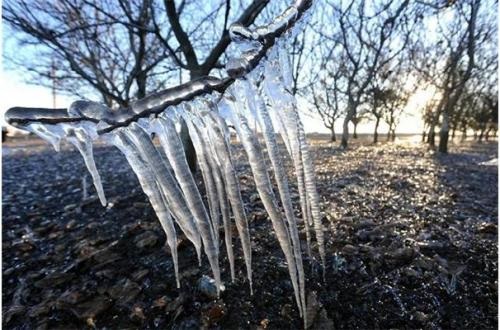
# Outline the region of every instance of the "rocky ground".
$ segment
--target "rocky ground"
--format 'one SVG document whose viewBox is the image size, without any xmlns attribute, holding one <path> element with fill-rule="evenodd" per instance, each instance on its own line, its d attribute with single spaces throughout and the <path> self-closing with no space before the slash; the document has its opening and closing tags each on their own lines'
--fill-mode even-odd
<svg viewBox="0 0 500 330">
<path fill-rule="evenodd" d="M 96 149 L 96 159 L 110 204 L 103 208 L 96 199 L 82 160 L 76 152 L 68 147 L 57 153 L 36 143 L 17 148 L 15 143 L 10 143 L 3 156 L 2 232 L 3 310 L 2 326 L 6 329 L 60 328 L 163 328 L 183 329 L 210 328 L 249 328 L 253 329 L 302 328 L 302 323 L 296 309 L 284 259 L 262 206 L 255 194 L 249 170 L 243 163 L 238 167 L 247 209 L 250 213 L 254 272 L 254 295 L 250 296 L 240 246 L 235 243 L 237 282 L 230 283 L 227 258 L 220 259 L 226 288 L 219 299 L 213 297 L 205 275 L 210 275 L 206 259 L 198 266 L 194 250 L 183 236 L 178 240 L 182 289 L 176 289 L 172 264 L 161 227 L 124 158 L 114 149 L 102 146 Z M 497 166 L 479 165 L 497 156 L 497 143 L 453 145 L 450 155 L 439 155 L 418 144 L 405 143 L 370 146 L 357 145 L 346 151 L 340 151 L 325 140 L 315 139 L 313 143 L 318 183 L 328 240 L 326 278 L 323 282 L 321 269 L 316 261 L 305 258 L 309 307 L 308 314 L 314 329 L 440 328 L 477 329 L 497 329 L 497 217 Z"/>
</svg>

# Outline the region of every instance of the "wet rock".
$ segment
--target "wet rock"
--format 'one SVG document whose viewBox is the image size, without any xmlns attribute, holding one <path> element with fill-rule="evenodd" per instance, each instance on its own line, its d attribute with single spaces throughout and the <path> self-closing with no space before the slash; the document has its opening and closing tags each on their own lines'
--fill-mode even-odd
<svg viewBox="0 0 500 330">
<path fill-rule="evenodd" d="M 167 305 L 168 299 L 165 295 L 154 300 L 153 304 L 152 305 L 153 308 L 163 308 Z"/>
<path fill-rule="evenodd" d="M 116 284 L 108 290 L 109 296 L 116 300 L 118 304 L 122 305 L 126 305 L 134 300 L 141 291 L 141 287 L 137 283 L 133 282 L 128 279 L 123 279 Z"/>
<path fill-rule="evenodd" d="M 210 298 L 217 298 L 217 288 L 215 282 L 215 280 L 205 275 L 204 275 L 199 279 L 198 284 L 198 288 L 201 293 Z M 220 289 L 221 293 L 225 288 L 222 284 Z"/>
<path fill-rule="evenodd" d="M 74 218 L 73 220 L 71 220 L 66 224 L 65 229 L 67 230 L 71 230 L 75 228 L 77 224 L 77 222 Z"/>
<path fill-rule="evenodd" d="M 146 319 L 143 308 L 141 306 L 137 305 L 136 305 L 134 306 L 133 306 L 132 310 L 129 316 L 132 321 L 135 322 L 141 322 Z"/>
<path fill-rule="evenodd" d="M 388 261 L 392 264 L 399 265 L 411 262 L 411 260 L 413 260 L 416 255 L 414 249 L 408 247 L 404 247 L 391 251 L 388 252 L 384 255 L 389 259 Z"/>
<path fill-rule="evenodd" d="M 417 312 L 414 312 L 413 316 L 417 322 L 425 323 L 430 317 L 429 315 L 424 313 L 420 311 L 416 311 Z"/>
<path fill-rule="evenodd" d="M 139 281 L 143 279 L 147 274 L 148 276 L 149 270 L 147 269 L 143 269 L 136 271 L 133 274 L 132 272 L 131 278 L 135 281 Z"/>
<path fill-rule="evenodd" d="M 32 318 L 38 318 L 43 315 L 47 314 L 52 306 L 53 306 L 53 302 L 47 301 L 45 301 L 38 304 L 29 308 L 27 315 Z"/>
<path fill-rule="evenodd" d="M 112 306 L 112 300 L 105 296 L 101 295 L 102 296 L 97 296 L 89 300 L 79 304 L 70 309 L 74 314 L 78 318 L 82 320 L 95 319 L 99 315 L 108 309 Z"/>
<path fill-rule="evenodd" d="M 262 320 L 261 320 L 259 324 L 261 325 L 257 328 L 260 330 L 261 329 L 268 329 L 270 321 L 268 321 L 270 320 L 266 318 Z"/>
<path fill-rule="evenodd" d="M 74 305 L 82 301 L 84 297 L 83 296 L 80 292 L 76 291 L 66 290 L 68 291 L 63 292 L 56 302 L 56 307 L 61 309 L 66 307 L 70 305 Z"/>
<path fill-rule="evenodd" d="M 35 249 L 36 246 L 34 242 L 33 241 L 24 239 L 20 239 L 13 242 L 12 247 L 22 252 L 29 252 Z"/>
<path fill-rule="evenodd" d="M 26 309 L 26 307 L 21 305 L 11 305 L 4 314 L 3 317 L 4 322 L 8 324 L 11 320 L 11 319 L 17 315 L 21 315 L 25 313 Z"/>
<path fill-rule="evenodd" d="M 496 224 L 492 223 L 483 223 L 485 224 L 481 224 L 478 229 L 478 232 L 482 234 L 496 234 L 498 233 L 498 229 Z"/>
<path fill-rule="evenodd" d="M 223 303 L 213 302 L 203 307 L 202 314 L 202 324 L 206 327 L 210 327 L 219 322 L 223 319 L 226 314 L 226 308 L 224 304 Z"/>
<path fill-rule="evenodd" d="M 109 264 L 114 262 L 120 259 L 123 259 L 121 255 L 113 251 L 112 251 L 111 247 L 107 247 L 100 250 L 99 250 L 92 254 L 92 258 L 101 266 Z"/>
<path fill-rule="evenodd" d="M 357 253 L 358 252 L 358 248 L 352 245 L 348 244 L 346 244 L 342 249 L 342 253 L 345 255 L 353 255 Z"/>
<path fill-rule="evenodd" d="M 181 311 L 182 311 L 182 306 L 185 302 L 186 301 L 186 297 L 184 293 L 180 293 L 178 297 L 177 297 L 171 302 L 167 304 L 166 309 L 165 308 L 166 313 L 170 313 L 175 312 L 175 314 L 176 314 Z"/>
<path fill-rule="evenodd" d="M 40 288 L 52 288 L 65 283 L 75 278 L 75 274 L 71 273 L 68 273 L 54 272 L 37 281 L 34 283 L 35 287 Z"/>
<path fill-rule="evenodd" d="M 357 232 L 356 236 L 362 241 L 366 242 L 367 241 L 374 241 L 383 239 L 386 235 L 386 231 L 380 228 L 376 228 L 372 229 L 363 229 Z"/>
<path fill-rule="evenodd" d="M 439 241 L 435 240 L 431 240 L 431 241 L 424 242 L 420 242 L 419 241 L 418 246 L 421 252 L 427 255 L 432 255 L 436 253 L 440 253 L 443 250 L 447 248 L 447 244 L 444 242 Z"/>
<path fill-rule="evenodd" d="M 146 231 L 138 236 L 136 238 L 134 241 L 136 246 L 141 249 L 155 246 L 158 241 L 158 237 L 157 236 L 154 232 L 150 231 Z"/>
</svg>

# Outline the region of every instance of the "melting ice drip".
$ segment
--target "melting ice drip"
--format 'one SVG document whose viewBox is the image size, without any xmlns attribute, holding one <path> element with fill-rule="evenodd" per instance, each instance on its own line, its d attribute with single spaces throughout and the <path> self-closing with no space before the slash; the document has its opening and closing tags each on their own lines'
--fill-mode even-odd
<svg viewBox="0 0 500 330">
<path fill-rule="evenodd" d="M 315 234 L 323 267 L 325 262 L 324 238 L 319 209 L 319 199 L 315 184 L 314 169 L 294 96 L 291 92 L 292 75 L 286 45 L 300 27 L 297 22 L 307 1 L 298 1 L 269 25 L 252 30 L 237 25 L 231 27 L 230 34 L 238 49 L 238 57 L 229 61 L 226 68 L 230 78 L 220 79 L 209 77 L 154 94 L 135 102 L 128 108 L 114 111 L 94 102 L 82 101 L 73 102 L 68 111 L 47 112 L 13 108 L 7 114 L 7 120 L 33 132 L 49 142 L 58 150 L 62 139 L 66 139 L 79 150 L 91 175 L 101 203 L 106 205 L 103 187 L 93 159 L 92 142 L 100 138 L 117 147 L 125 156 L 151 203 L 165 233 L 173 260 L 176 279 L 179 288 L 177 241 L 176 227 L 180 229 L 193 244 L 200 261 L 202 252 L 207 256 L 218 291 L 222 285 L 219 264 L 219 231 L 221 219 L 232 281 L 235 277 L 231 222 L 233 217 L 242 247 L 250 289 L 252 293 L 252 255 L 248 222 L 231 151 L 229 123 L 234 128 L 247 156 L 259 196 L 268 214 L 286 260 L 299 312 L 307 325 L 306 314 L 305 280 L 297 218 L 294 213 L 288 180 L 282 161 L 284 156 L 278 145 L 278 136 L 282 139 L 293 164 L 299 193 L 300 207 L 306 234 L 305 253 L 311 256 L 311 233 Z M 196 153 L 207 196 L 207 206 L 203 200 L 187 162 L 181 138 L 175 127 L 185 122 Z M 275 192 L 265 160 L 270 159 L 273 176 L 277 186 Z M 156 146 L 151 138 L 152 133 L 159 137 L 160 146 Z M 257 130 L 262 134 L 265 152 L 258 137 Z M 250 126 L 254 122 L 258 123 L 258 128 Z"/>
</svg>

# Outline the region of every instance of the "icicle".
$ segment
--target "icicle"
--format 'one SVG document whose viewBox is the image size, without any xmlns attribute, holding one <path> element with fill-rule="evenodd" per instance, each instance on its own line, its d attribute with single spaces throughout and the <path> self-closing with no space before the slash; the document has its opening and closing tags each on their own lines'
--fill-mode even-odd
<svg viewBox="0 0 500 330">
<path fill-rule="evenodd" d="M 226 190 L 234 217 L 242 248 L 246 265 L 247 273 L 247 277 L 249 281 L 251 295 L 253 294 L 252 279 L 252 269 L 251 265 L 252 259 L 250 236 L 246 214 L 243 204 L 237 176 L 232 163 L 232 157 L 229 146 L 229 131 L 226 124 L 222 118 L 217 115 L 214 110 L 205 117 L 205 121 L 211 144 L 213 153 L 222 171 Z"/>
<path fill-rule="evenodd" d="M 246 118 L 241 115 L 233 97 L 226 92 L 225 100 L 232 108 L 234 112 L 232 121 L 238 134 L 249 159 L 250 164 L 258 192 L 265 207 L 271 219 L 275 232 L 288 264 L 289 272 L 294 290 L 299 311 L 301 316 L 303 315 L 302 307 L 297 276 L 297 270 L 292 245 L 287 227 L 281 216 L 280 212 L 276 203 L 276 198 L 273 192 L 271 184 L 257 138 L 248 125 Z"/>
<path fill-rule="evenodd" d="M 303 209 L 304 219 L 309 218 L 308 203 L 309 205 L 312 221 L 314 225 L 319 251 L 324 271 L 325 260 L 324 239 L 324 234 L 319 211 L 319 200 L 315 186 L 314 171 L 313 165 L 309 155 L 308 148 L 303 127 L 298 114 L 295 100 L 282 82 L 283 76 L 291 73 L 287 57 L 283 55 L 277 56 L 279 61 L 280 67 L 276 63 L 268 62 L 266 66 L 266 74 L 270 79 L 266 91 L 270 99 L 274 101 L 275 112 L 281 117 L 287 128 L 292 148 L 292 152 L 295 150 L 293 159 L 297 170 L 303 168 L 302 174 L 304 183 L 302 189 L 299 181 L 299 193 L 302 197 L 301 205 Z M 297 173 L 297 179 L 301 181 L 301 174 Z M 302 202 L 305 197 L 305 203 Z"/>
<path fill-rule="evenodd" d="M 215 185 L 216 196 L 213 192 L 213 189 L 207 189 L 209 192 L 209 198 L 212 194 L 214 198 L 214 205 L 221 214 L 223 222 L 226 249 L 230 266 L 231 278 L 233 282 L 235 280 L 234 259 L 234 254 L 232 244 L 232 233 L 230 221 L 229 205 L 228 203 L 227 196 L 222 177 L 222 167 L 216 156 L 216 152 L 210 142 L 212 138 L 209 136 L 207 124 L 203 120 L 202 116 L 198 117 L 188 115 L 189 119 L 189 123 L 188 128 L 192 137 L 196 149 L 204 154 L 199 158 L 207 162 L 208 167 L 211 169 L 211 173 L 205 173 L 202 168 L 202 175 L 207 175 L 212 178 Z M 199 107 L 197 112 L 200 113 Z M 195 109 L 191 109 L 191 113 Z"/>
<path fill-rule="evenodd" d="M 112 143 L 120 149 L 127 159 L 130 165 L 137 176 L 140 184 L 143 190 L 148 197 L 166 235 L 167 242 L 171 251 L 173 261 L 177 287 L 180 288 L 180 283 L 178 271 L 177 237 L 174 225 L 168 208 L 161 191 L 155 178 L 152 170 L 148 162 L 144 160 L 134 144 L 123 133 L 119 131 L 111 138 Z"/>
<path fill-rule="evenodd" d="M 197 225 L 193 217 L 181 191 L 180 190 L 176 181 L 168 170 L 163 159 L 153 144 L 148 134 L 140 127 L 133 122 L 130 126 L 121 130 L 135 146 L 140 153 L 142 159 L 148 163 L 161 190 L 165 199 L 170 206 L 170 209 L 180 227 L 195 247 L 199 259 L 201 246 L 200 236 Z"/>
<path fill-rule="evenodd" d="M 310 244 L 311 246 L 310 230 L 309 226 L 311 222 L 307 206 L 307 199 L 305 187 L 303 167 L 296 124 L 288 114 L 284 114 L 283 108 L 287 107 L 291 101 L 289 95 L 282 94 L 281 85 L 281 77 L 274 64 L 270 59 L 265 66 L 265 78 L 263 86 L 266 94 L 271 104 L 271 113 L 275 116 L 276 120 L 282 128 L 280 131 L 283 139 L 289 143 L 289 152 L 294 166 L 298 189 L 301 209 L 306 235 L 306 251 L 308 256 L 311 257 L 311 253 Z"/>
<path fill-rule="evenodd" d="M 184 109 L 188 112 L 182 117 L 186 124 L 194 147 L 204 183 L 208 199 L 211 223 L 214 233 L 216 242 L 219 242 L 219 225 L 220 211 L 214 174 L 213 164 L 210 163 L 210 156 L 203 140 L 205 139 L 199 137 L 197 131 L 192 128 L 192 116 L 186 114 L 191 112 L 191 106 L 186 104 Z"/>
<path fill-rule="evenodd" d="M 48 142 L 52 145 L 56 152 L 60 152 L 60 148 L 61 136 L 57 134 L 54 134 L 49 128 L 49 127 L 54 125 L 47 125 L 36 123 L 31 123 L 25 128 L 35 134 L 42 139 Z"/>
<path fill-rule="evenodd" d="M 78 150 L 82 156 L 85 164 L 93 180 L 93 183 L 98 195 L 100 201 L 103 207 L 107 205 L 106 199 L 100 176 L 96 167 L 94 158 L 93 153 L 93 149 L 91 133 L 87 132 L 86 128 L 78 127 L 74 128 L 68 125 L 62 124 L 62 129 L 65 131 L 68 141 L 74 145 Z"/>
<path fill-rule="evenodd" d="M 296 107 L 296 102 L 293 102 L 288 109 L 297 126 L 298 136 L 304 169 L 304 178 L 306 190 L 310 205 L 310 209 L 315 229 L 317 243 L 323 267 L 323 273 L 324 275 L 325 263 L 324 232 L 320 214 L 319 199 L 316 186 L 313 161 L 310 156 L 303 126 Z M 292 71 L 288 55 L 282 47 L 277 47 L 278 57 L 280 66 L 285 84 L 285 89 L 289 94 L 290 92 L 292 77 Z"/>
<path fill-rule="evenodd" d="M 276 135 L 268 112 L 265 104 L 255 87 L 255 82 L 251 83 L 247 81 L 241 81 L 241 86 L 237 89 L 245 94 L 242 96 L 246 99 L 251 111 L 256 113 L 259 124 L 263 132 L 264 139 L 268 153 L 274 172 L 282 205 L 284 209 L 293 246 L 297 269 L 302 307 L 305 312 L 306 309 L 305 286 L 305 279 L 299 238 L 296 219 L 294 213 L 290 195 L 287 176 L 281 162 L 281 156 L 276 139 Z"/>
<path fill-rule="evenodd" d="M 184 195 L 185 200 L 194 217 L 203 241 L 204 249 L 209 261 L 217 288 L 217 293 L 219 294 L 221 283 L 220 273 L 218 259 L 218 245 L 216 241 L 214 232 L 200 194 L 197 187 L 186 160 L 182 143 L 176 131 L 174 123 L 166 116 L 161 116 L 153 121 L 154 128 L 155 132 L 159 134 L 160 141 L 174 171 L 176 177 Z M 136 127 L 131 127 L 136 131 L 140 130 Z"/>
</svg>

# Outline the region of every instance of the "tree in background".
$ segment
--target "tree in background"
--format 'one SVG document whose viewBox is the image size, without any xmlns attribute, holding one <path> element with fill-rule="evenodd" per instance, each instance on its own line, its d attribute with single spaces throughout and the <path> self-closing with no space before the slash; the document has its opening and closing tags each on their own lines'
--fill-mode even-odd
<svg viewBox="0 0 500 330">
<path fill-rule="evenodd" d="M 399 54 L 406 48 L 407 40 L 407 33 L 413 24 L 409 17 L 410 2 L 379 1 L 375 2 L 358 1 L 340 2 L 328 1 L 322 17 L 323 28 L 315 30 L 322 36 L 323 44 L 330 49 L 328 56 L 330 62 L 328 72 L 340 71 L 342 73 L 339 77 L 339 92 L 344 94 L 346 99 L 346 115 L 343 122 L 343 130 L 341 144 L 343 148 L 347 148 L 349 135 L 349 122 L 353 122 L 355 129 L 362 117 L 357 113 L 365 98 L 370 84 L 376 72 Z"/>
<path fill-rule="evenodd" d="M 439 151 L 444 153 L 448 152 L 448 141 L 450 128 L 453 124 L 460 99 L 464 94 L 467 84 L 477 71 L 483 71 L 475 64 L 483 61 L 482 58 L 491 52 L 491 45 L 496 38 L 496 26 L 493 21 L 491 12 L 496 5 L 492 2 L 473 0 L 450 2 L 443 6 L 438 6 L 421 1 L 432 13 L 427 15 L 432 22 L 437 25 L 437 38 L 428 37 L 429 24 L 423 24 L 420 34 L 416 34 L 416 43 L 420 45 L 415 53 L 418 58 L 415 66 L 425 82 L 432 84 L 438 92 L 439 100 L 432 114 L 428 116 L 429 124 L 428 141 L 430 145 L 434 146 L 434 130 L 441 116 Z"/>
</svg>

